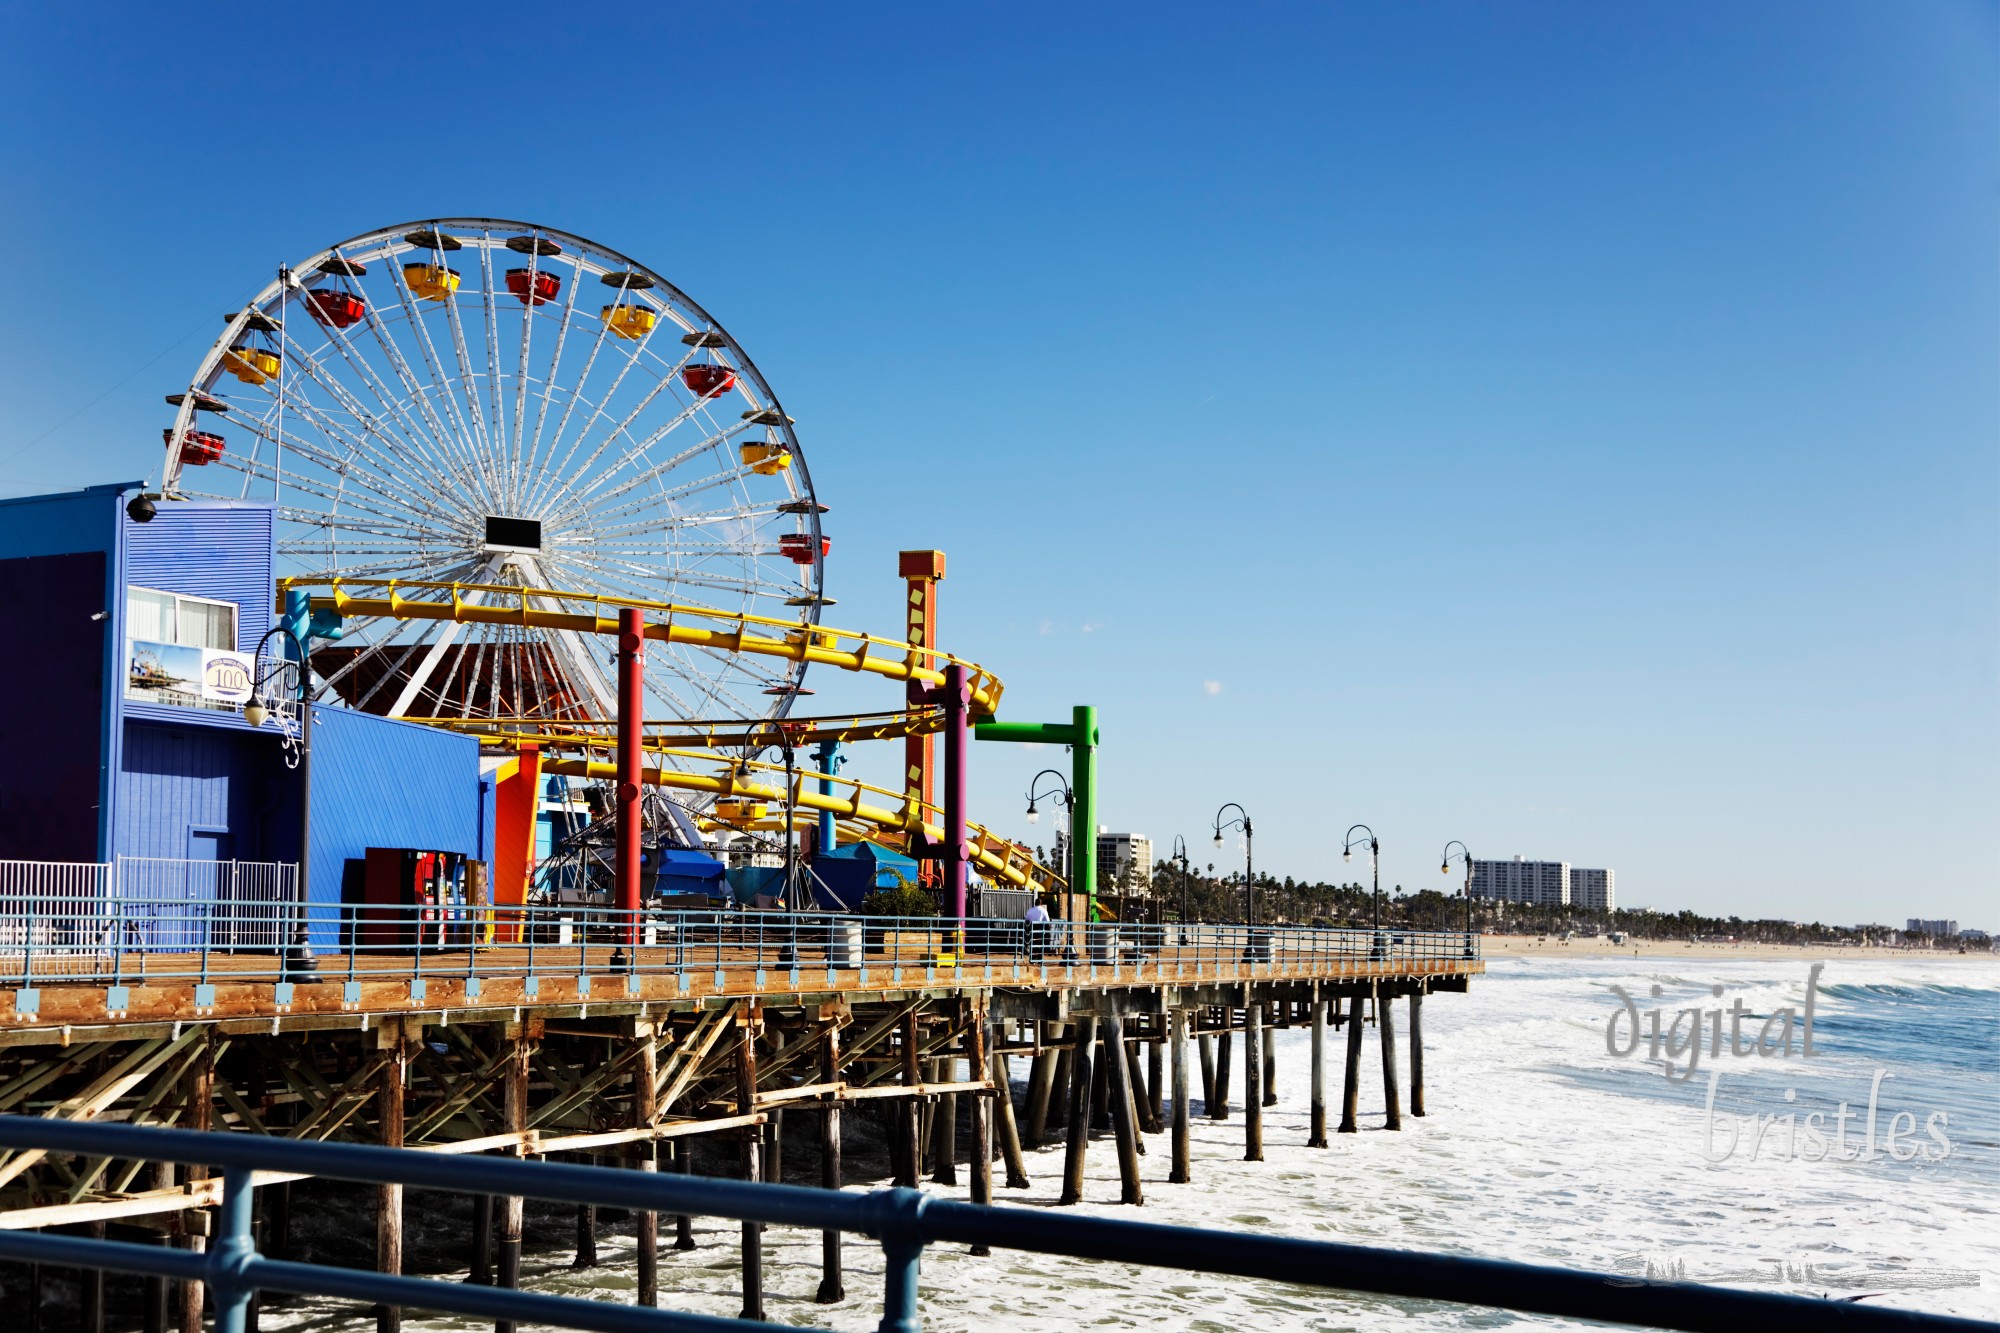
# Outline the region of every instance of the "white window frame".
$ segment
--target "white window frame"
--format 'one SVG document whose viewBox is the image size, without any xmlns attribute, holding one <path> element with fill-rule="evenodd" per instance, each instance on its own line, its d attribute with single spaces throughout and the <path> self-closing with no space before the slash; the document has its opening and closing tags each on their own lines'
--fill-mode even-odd
<svg viewBox="0 0 2000 1333">
<path fill-rule="evenodd" d="M 238 651 L 241 634 L 241 608 L 239 603 L 184 594 L 169 590 L 128 583 L 128 619 L 132 592 L 141 592 L 173 598 L 175 602 L 173 636 L 170 642 L 178 646 L 195 647 L 210 651 Z M 180 636 L 182 618 L 180 609 L 182 602 L 214 607 L 227 607 L 230 613 L 230 641 L 227 645 L 190 644 L 183 641 Z"/>
</svg>

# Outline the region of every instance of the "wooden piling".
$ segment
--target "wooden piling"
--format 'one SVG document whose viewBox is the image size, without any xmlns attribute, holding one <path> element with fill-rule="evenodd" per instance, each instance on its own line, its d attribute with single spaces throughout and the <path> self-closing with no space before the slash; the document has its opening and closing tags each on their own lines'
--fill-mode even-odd
<svg viewBox="0 0 2000 1333">
<path fill-rule="evenodd" d="M 1327 1000 L 1316 995 L 1311 1003 L 1310 1070 L 1310 1121 L 1308 1147 L 1327 1148 L 1324 1066 L 1324 1043 L 1327 1014 Z"/>
<path fill-rule="evenodd" d="M 740 1319 L 755 1321 L 764 1320 L 762 1230 L 760 1223 L 745 1220 L 741 1225 L 741 1281 L 743 1301 Z M 754 1017 L 747 1015 L 738 1035 L 736 1064 L 737 1076 L 737 1103 L 742 1114 L 750 1114 L 755 1108 L 757 1079 Z M 741 1131 L 739 1140 L 742 1179 L 755 1182 L 761 1178 L 759 1126 L 751 1125 Z"/>
<path fill-rule="evenodd" d="M 1106 1058 L 1109 1048 L 1097 1050 L 1094 1057 L 1095 1063 L 1091 1093 L 1091 1131 L 1100 1133 L 1111 1130 L 1109 1062 Z M 1121 1048 L 1116 1052 L 1122 1065 L 1124 1059 L 1124 1053 Z M 1102 1024 L 1099 1029 L 1100 1045 L 1102 1040 Z"/>
<path fill-rule="evenodd" d="M 693 1175 L 693 1141 L 690 1137 L 671 1140 L 674 1167 L 681 1175 Z M 696 1248 L 690 1214 L 675 1214 L 676 1235 L 673 1249 L 681 1252 L 690 1251 Z"/>
<path fill-rule="evenodd" d="M 1153 1111 L 1147 1077 L 1142 1066 L 1139 1041 L 1128 1041 L 1126 1045 L 1128 1071 L 1135 1104 L 1136 1126 L 1143 1133 L 1159 1133 L 1164 1125 Z M 1145 1156 L 1146 1146 L 1143 1136 L 1139 1139 L 1139 1153 Z M 1146 1043 L 1148 1050 L 1155 1049 L 1151 1044 Z"/>
<path fill-rule="evenodd" d="M 1410 1040 L 1410 1114 L 1415 1117 L 1425 1117 L 1423 1049 L 1421 1019 L 1423 994 L 1420 989 L 1412 992 L 1409 998 Z"/>
<path fill-rule="evenodd" d="M 1212 1116 L 1216 1101 L 1215 1090 L 1215 1058 L 1213 1037 L 1208 1032 L 1202 1032 L 1197 1040 L 1202 1086 L 1204 1111 Z"/>
<path fill-rule="evenodd" d="M 1263 1104 L 1268 1107 L 1277 1104 L 1276 1077 L 1276 1019 L 1267 1011 L 1262 1040 L 1263 1075 L 1262 1080 Z M 1271 1009 L 1282 1012 L 1284 1005 L 1271 1005 Z"/>
<path fill-rule="evenodd" d="M 1170 1173 L 1170 1183 L 1191 1183 L 1191 1159 L 1188 1061 L 1187 1056 L 1187 1036 L 1188 1010 L 1176 1008 L 1169 1013 L 1170 1060 L 1172 1084 L 1172 1163 Z"/>
<path fill-rule="evenodd" d="M 658 1046 L 655 1031 L 649 1023 L 635 1024 L 636 1040 L 640 1043 L 632 1081 L 632 1127 L 636 1130 L 651 1129 L 657 1121 Z M 637 1290 L 636 1303 L 642 1307 L 656 1307 L 658 1303 L 658 1213 L 645 1209 L 636 1215 L 635 1237 Z M 658 1173 L 657 1140 L 649 1138 L 636 1144 L 635 1169 L 645 1173 Z"/>
<path fill-rule="evenodd" d="M 990 1099 L 974 1095 L 970 1100 L 971 1162 L 970 1201 L 975 1204 L 991 1205 L 993 1193 L 991 1165 L 992 1149 Z M 986 1057 L 987 1045 L 986 1041 L 987 1021 L 984 1012 L 975 1012 L 965 1030 L 966 1065 L 968 1079 L 978 1077 L 990 1067 Z M 971 1246 L 971 1253 L 980 1256 L 990 1253 L 989 1247 L 982 1243 Z"/>
<path fill-rule="evenodd" d="M 1245 1004 L 1244 1106 L 1245 1110 L 1245 1161 L 1260 1161 L 1264 1159 L 1263 1136 L 1263 1106 L 1262 1086 L 1264 1044 L 1263 1005 L 1254 1001 Z"/>
<path fill-rule="evenodd" d="M 1012 1096 L 1008 1056 L 996 1050 L 991 1057 L 991 1077 L 996 1089 L 995 1103 L 1001 1150 L 1006 1170 L 1006 1187 L 1012 1189 L 1026 1189 L 1030 1187 L 1021 1140 L 1017 1127 Z"/>
<path fill-rule="evenodd" d="M 1073 1025 L 1074 1043 L 1071 1053 L 1072 1080 L 1068 1093 L 1067 1139 L 1065 1147 L 1064 1180 L 1059 1205 L 1072 1205 L 1082 1201 L 1093 1077 L 1091 1047 L 1096 1037 L 1096 1019 L 1085 1016 Z"/>
<path fill-rule="evenodd" d="M 1114 1014 L 1104 1021 L 1104 1049 L 1102 1059 L 1107 1071 L 1110 1104 L 1116 1137 L 1121 1185 L 1121 1203 L 1139 1205 L 1143 1203 L 1138 1146 L 1140 1134 L 1135 1101 L 1132 1072 L 1136 1061 L 1124 1042 L 1123 1019 Z"/>
<path fill-rule="evenodd" d="M 1040 1148 L 1045 1142 L 1052 1091 L 1059 1086 L 1057 1067 L 1063 1053 L 1043 1048 L 1031 1058 L 1024 1142 L 1026 1147 Z M 1061 1024 L 1049 1023 L 1041 1025 L 1043 1040 L 1053 1040 L 1061 1030 Z"/>
<path fill-rule="evenodd" d="M 400 1021 L 386 1020 L 378 1030 L 383 1060 L 377 1082 L 377 1112 L 381 1145 L 402 1148 L 405 1134 L 405 1113 L 409 1047 Z M 404 1250 L 404 1186 L 399 1183 L 376 1185 L 377 1226 L 376 1270 L 392 1276 L 402 1274 Z M 375 1311 L 376 1333 L 399 1333 L 402 1324 L 400 1306 L 378 1305 Z"/>
<path fill-rule="evenodd" d="M 190 1067 L 185 1077 L 187 1100 L 185 1127 L 199 1131 L 210 1130 L 214 1095 L 214 1048 L 211 1038 L 200 1038 L 201 1052 Z M 205 1286 L 196 1280 L 181 1283 L 181 1300 L 179 1314 L 181 1333 L 201 1333 Z M 183 1246 L 192 1253 L 199 1254 L 205 1250 L 205 1239 L 198 1235 L 186 1235 Z M 190 1182 L 207 1179 L 209 1174 L 203 1167 L 185 1168 L 185 1178 Z"/>
<path fill-rule="evenodd" d="M 102 1269 L 86 1269 L 81 1273 L 81 1333 L 105 1333 L 105 1275 Z M 102 1240 L 105 1236 L 105 1225 L 102 1221 L 89 1224 L 87 1233 L 93 1240 Z"/>
<path fill-rule="evenodd" d="M 1362 1048 L 1365 995 L 1357 993 L 1351 999 L 1347 1021 L 1347 1040 L 1344 1073 L 1342 1116 L 1337 1132 L 1342 1133 L 1358 1132 L 1358 1085 Z"/>
<path fill-rule="evenodd" d="M 1383 1085 L 1386 1107 L 1385 1129 L 1401 1130 L 1401 1115 L 1395 1055 L 1395 1034 L 1393 1018 L 1393 999 L 1378 996 L 1376 1006 L 1383 1075 Z"/>
<path fill-rule="evenodd" d="M 899 1112 L 896 1122 L 900 1160 L 895 1181 L 898 1186 L 916 1189 L 921 1168 L 920 1116 L 917 1101 L 918 1093 L 913 1092 L 896 1100 Z M 919 1026 L 916 1014 L 913 1010 L 904 1018 L 900 1035 L 902 1041 L 901 1058 L 903 1083 L 914 1090 L 922 1081 L 918 1056 Z"/>
<path fill-rule="evenodd" d="M 142 1308 L 142 1333 L 166 1333 L 169 1316 L 169 1284 L 166 1278 L 148 1277 L 145 1281 Z M 154 1163 L 151 1172 L 152 1185 L 156 1189 L 168 1189 L 174 1186 L 177 1169 L 173 1163 Z M 155 1243 L 165 1247 L 174 1242 L 170 1234 L 163 1234 Z"/>
<path fill-rule="evenodd" d="M 1229 1112 L 1229 1090 L 1232 1060 L 1233 1032 L 1226 1026 L 1216 1037 L 1217 1053 L 1213 1091 L 1215 1096 L 1208 1106 L 1210 1119 L 1218 1121 L 1227 1120 Z M 1229 1009 L 1225 1007 L 1222 1012 L 1225 1025 L 1234 1021 Z"/>
<path fill-rule="evenodd" d="M 522 1025 L 511 1025 L 506 1038 L 510 1045 L 503 1077 L 503 1128 L 509 1132 L 520 1133 L 527 1128 L 527 1099 L 532 1043 L 527 1031 Z M 496 1270 L 497 1285 L 506 1288 L 519 1288 L 524 1207 L 519 1196 L 504 1196 L 500 1202 L 500 1223 Z M 516 1333 L 514 1320 L 496 1320 L 496 1333 Z"/>
<path fill-rule="evenodd" d="M 935 1097 L 931 1132 L 932 1182 L 952 1187 L 957 1184 L 956 1160 L 958 1099 L 956 1093 L 946 1092 Z M 955 1081 L 957 1060 L 947 1059 L 934 1062 L 938 1082 Z"/>
<path fill-rule="evenodd" d="M 1150 1032 L 1146 1043 L 1147 1053 L 1146 1109 L 1149 1132 L 1159 1133 L 1165 1122 L 1163 1077 L 1164 1041 L 1156 1028 Z"/>
<path fill-rule="evenodd" d="M 491 1260 L 494 1207 L 493 1197 L 489 1195 L 476 1195 L 472 1201 L 472 1220 L 467 1282 L 476 1285 L 492 1285 L 492 1264 Z"/>
<path fill-rule="evenodd" d="M 841 1107 L 837 1098 L 828 1095 L 821 1104 L 821 1186 L 826 1189 L 839 1191 L 843 1184 L 841 1128 Z M 842 1233 L 836 1229 L 822 1231 L 822 1277 L 814 1299 L 820 1304 L 835 1304 L 844 1300 Z M 820 1081 L 829 1085 L 838 1081 L 840 1073 L 840 1031 L 837 1024 L 829 1023 L 820 1037 Z"/>
</svg>

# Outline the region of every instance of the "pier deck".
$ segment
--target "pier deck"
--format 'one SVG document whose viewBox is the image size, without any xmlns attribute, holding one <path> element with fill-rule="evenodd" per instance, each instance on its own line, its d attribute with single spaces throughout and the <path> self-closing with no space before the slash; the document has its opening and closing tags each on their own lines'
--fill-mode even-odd
<svg viewBox="0 0 2000 1333">
<path fill-rule="evenodd" d="M 1171 1133 L 1172 1181 L 1192 1179 L 1188 1126 L 1196 1102 L 1211 1119 L 1230 1115 L 1235 1061 L 1247 1158 L 1261 1158 L 1277 1027 L 1312 1030 L 1312 1147 L 1329 1142 L 1323 1035 L 1346 1029 L 1340 1129 L 1353 1129 L 1365 1026 L 1376 1028 L 1392 1129 L 1403 1111 L 1393 1001 L 1408 1001 L 1408 1112 L 1423 1115 L 1421 1003 L 1427 993 L 1462 991 L 1483 969 L 1476 935 L 1426 932 L 1223 926 L 970 925 L 962 939 L 946 924 L 718 915 L 662 921 L 422 920 L 430 944 L 370 943 L 366 920 L 349 921 L 310 979 L 289 967 L 267 918 L 265 946 L 140 952 L 82 945 L 74 924 L 0 943 L 0 1112 L 79 1120 L 100 1119 L 509 1156 L 581 1155 L 649 1170 L 690 1168 L 693 1139 L 727 1146 L 742 1178 L 781 1179 L 786 1115 L 808 1124 L 821 1186 L 842 1185 L 842 1111 L 878 1118 L 894 1182 L 971 1178 L 974 1200 L 992 1200 L 996 1156 L 1011 1188 L 1029 1187 L 1024 1148 L 1065 1143 L 1061 1202 L 1082 1198 L 1084 1158 L 1095 1132 L 1114 1131 L 1123 1200 L 1140 1203 L 1142 1135 Z M 105 1224 L 146 1229 L 198 1248 L 221 1185 L 200 1169 L 29 1152 L 0 1156 L 0 1229 Z M 520 1200 L 485 1201 L 469 1246 L 469 1269 L 508 1280 L 519 1264 Z M 378 1268 L 401 1270 L 401 1195 L 378 1200 Z M 640 1217 L 640 1299 L 652 1303 L 658 1217 Z M 745 1229 L 745 1309 L 761 1295 L 761 1241 Z M 289 1206 L 286 1177 L 259 1178 L 274 1218 Z M 838 1240 L 830 1240 L 822 1291 L 839 1289 Z M 1023 1096 L 1009 1065 L 1028 1060 Z M 209 924 L 198 938 L 243 938 Z"/>
</svg>

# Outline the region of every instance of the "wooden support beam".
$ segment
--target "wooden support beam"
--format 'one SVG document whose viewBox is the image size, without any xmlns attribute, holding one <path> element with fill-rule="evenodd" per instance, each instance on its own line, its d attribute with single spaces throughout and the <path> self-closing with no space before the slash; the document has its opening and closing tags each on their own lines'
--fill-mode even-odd
<svg viewBox="0 0 2000 1333">
<path fill-rule="evenodd" d="M 1031 1057 L 1024 1142 L 1026 1147 L 1039 1148 L 1045 1143 L 1052 1095 L 1058 1084 L 1058 1064 L 1066 1060 L 1067 1050 L 1060 1053 L 1046 1046 Z M 1059 1034 L 1062 1025 L 1054 1023 L 1038 1024 L 1038 1035 L 1047 1038 Z"/>
<path fill-rule="evenodd" d="M 504 1071 L 503 1107 L 506 1129 L 516 1133 L 527 1131 L 527 1103 L 533 1042 L 523 1025 L 512 1025 L 505 1037 L 509 1048 Z M 523 1221 L 523 1200 L 518 1196 L 504 1196 L 500 1203 L 501 1220 L 497 1260 L 497 1286 L 512 1289 L 519 1287 Z M 514 1320 L 496 1320 L 496 1333 L 516 1333 Z"/>
<path fill-rule="evenodd" d="M 1423 993 L 1420 987 L 1409 996 L 1410 1039 L 1410 1114 L 1415 1117 L 1425 1117 L 1423 1045 L 1421 1020 Z"/>
<path fill-rule="evenodd" d="M 986 1097 L 970 1098 L 971 1136 L 970 1164 L 971 1168 L 970 1199 L 974 1204 L 989 1205 L 993 1202 L 992 1161 L 991 1104 Z M 984 1013 L 975 1009 L 966 1029 L 965 1044 L 968 1073 L 979 1074 L 990 1070 L 986 1055 L 987 1022 Z M 981 1244 L 971 1247 L 971 1254 L 982 1255 L 989 1253 L 988 1247 Z M 1002 1098 L 1007 1097 L 1004 1085 L 1000 1090 Z"/>
<path fill-rule="evenodd" d="M 1157 1133 L 1162 1127 L 1161 1123 L 1152 1117 L 1137 1043 L 1124 1042 L 1123 1056 L 1128 1072 L 1129 1083 L 1133 1096 L 1137 1128 L 1144 1133 Z M 1137 1151 L 1142 1157 L 1147 1151 L 1143 1135 L 1137 1139 Z"/>
<path fill-rule="evenodd" d="M 1377 995 L 1376 1008 L 1386 1110 L 1385 1128 L 1397 1131 L 1401 1129 L 1401 1114 L 1395 1054 L 1395 1034 L 1393 1014 L 1393 1000 Z"/>
<path fill-rule="evenodd" d="M 1121 1203 L 1139 1205 L 1143 1203 L 1138 1150 L 1140 1130 L 1137 1121 L 1132 1072 L 1135 1061 L 1124 1040 L 1123 1019 L 1115 1014 L 1104 1020 L 1104 1046 L 1102 1061 L 1107 1071 L 1108 1095 L 1116 1138 L 1121 1188 Z"/>
<path fill-rule="evenodd" d="M 900 1187 L 916 1188 L 921 1167 L 920 1119 L 914 1098 L 922 1080 L 918 1052 L 919 1040 L 917 1015 L 913 1007 L 902 1015 L 900 1031 L 900 1067 L 905 1095 L 895 1102 L 894 1129 L 896 1150 L 891 1156 L 896 1162 L 894 1183 Z"/>
<path fill-rule="evenodd" d="M 1176 1008 L 1169 1013 L 1170 1060 L 1172 1083 L 1172 1161 L 1170 1183 L 1191 1183 L 1191 1165 L 1189 1079 L 1187 1052 L 1187 1010 Z"/>
<path fill-rule="evenodd" d="M 1244 1084 L 1245 1161 L 1260 1161 L 1264 1160 L 1262 1083 L 1264 1042 L 1263 1029 L 1264 1005 L 1253 1000 L 1245 1005 Z"/>
<path fill-rule="evenodd" d="M 690 1176 L 693 1172 L 693 1144 L 691 1139 L 674 1139 L 670 1144 L 673 1150 L 673 1166 L 678 1173 Z M 693 1235 L 691 1218 L 687 1213 L 675 1214 L 676 1239 L 673 1247 L 678 1253 L 696 1249 L 696 1244 Z"/>
<path fill-rule="evenodd" d="M 1316 996 L 1311 1002 L 1310 1069 L 1310 1118 L 1308 1147 L 1324 1148 L 1328 1146 L 1326 1123 L 1324 1064 L 1324 1043 L 1327 1013 L 1327 1000 Z"/>
<path fill-rule="evenodd" d="M 201 1055 L 189 1066 L 186 1078 L 188 1110 L 185 1121 L 187 1128 L 202 1132 L 211 1129 L 215 1070 L 212 1056 L 214 1049 L 209 1030 L 197 1029 L 196 1045 Z M 201 1333 L 205 1284 L 193 1280 L 181 1284 L 180 1321 L 181 1333 Z M 202 1235 L 188 1234 L 181 1239 L 183 1247 L 197 1255 L 205 1249 L 205 1239 Z M 209 1179 L 206 1167 L 192 1166 L 185 1169 L 190 1182 Z"/>
<path fill-rule="evenodd" d="M 1216 1035 L 1217 1051 L 1214 1085 L 1214 1100 L 1208 1104 L 1209 1117 L 1213 1120 L 1222 1121 L 1228 1118 L 1233 1039 L 1231 1031 L 1226 1027 Z M 1230 1021 L 1225 1011 L 1225 1022 Z"/>
<path fill-rule="evenodd" d="M 1276 1087 L 1276 1025 L 1272 1020 L 1271 1013 L 1266 1011 L 1262 1042 L 1263 1077 L 1262 1082 L 1263 1104 L 1267 1106 L 1275 1105 L 1278 1099 Z M 1287 1007 L 1281 1003 L 1273 1003 L 1269 1008 L 1281 1013 Z"/>
<path fill-rule="evenodd" d="M 936 1095 L 931 1105 L 932 1117 L 931 1148 L 932 1182 L 952 1187 L 957 1184 L 956 1158 L 957 1138 L 957 1097 L 955 1091 L 947 1091 Z M 939 1083 L 950 1083 L 956 1060 L 948 1058 L 933 1062 L 934 1080 Z"/>
<path fill-rule="evenodd" d="M 1357 993 L 1351 998 L 1348 1017 L 1341 1121 L 1337 1129 L 1338 1133 L 1353 1133 L 1358 1131 L 1358 1086 L 1362 1049 L 1365 996 Z"/>
<path fill-rule="evenodd" d="M 838 1191 L 843 1185 L 842 1141 L 842 1111 L 838 1099 L 828 1099 L 821 1104 L 821 1183 L 823 1188 Z M 822 1231 L 822 1274 L 815 1298 L 817 1304 L 837 1304 L 844 1300 L 843 1245 L 842 1234 L 837 1228 Z M 840 1025 L 830 1023 L 819 1032 L 820 1056 L 819 1073 L 822 1084 L 833 1085 L 839 1081 L 842 1060 Z"/>
<path fill-rule="evenodd" d="M 1149 1132 L 1159 1132 L 1165 1123 L 1163 1075 L 1164 1043 L 1156 1027 L 1150 1031 L 1146 1042 L 1147 1064 L 1145 1118 Z"/>
<path fill-rule="evenodd" d="M 741 1225 L 742 1320 L 761 1321 L 765 1318 L 763 1300 L 762 1228 L 757 1222 L 744 1221 Z M 753 1004 L 737 1028 L 736 1061 L 738 1106 L 749 1107 L 755 1103 L 757 1075 L 756 1037 L 758 1018 Z M 743 1131 L 740 1137 L 741 1168 L 743 1179 L 754 1182 L 760 1179 L 760 1133 L 752 1127 Z"/>
<path fill-rule="evenodd" d="M 1210 1033 L 1203 1032 L 1198 1035 L 1198 1045 L 1204 1109 L 1213 1119 L 1216 1102 L 1216 1089 L 1214 1039 Z"/>
<path fill-rule="evenodd" d="M 657 1172 L 657 1140 L 650 1137 L 654 1128 L 658 1066 L 658 1039 L 649 1023 L 637 1026 L 634 1039 L 641 1047 L 632 1075 L 632 1128 L 634 1132 L 646 1132 L 649 1138 L 634 1164 L 635 1169 L 647 1173 Z M 635 1229 L 637 1282 L 636 1302 L 643 1307 L 656 1307 L 658 1303 L 658 1214 L 650 1209 L 637 1213 Z"/>
<path fill-rule="evenodd" d="M 1004 1052 L 995 1051 L 990 1058 L 991 1078 L 996 1090 L 995 1105 L 1001 1148 L 1006 1169 L 1006 1187 L 1012 1189 L 1028 1189 L 1030 1185 L 1021 1141 L 1017 1126 L 1007 1057 Z"/>
<path fill-rule="evenodd" d="M 1082 1202 L 1093 1076 L 1090 1048 L 1096 1036 L 1096 1018 L 1086 1016 L 1075 1022 L 1077 1046 L 1072 1053 L 1072 1079 L 1067 1094 L 1068 1116 L 1068 1134 L 1065 1148 L 1064 1179 L 1059 1205 L 1071 1205 Z"/>
<path fill-rule="evenodd" d="M 410 1051 L 400 1023 L 385 1022 L 378 1031 L 385 1048 L 377 1083 L 377 1113 L 380 1142 L 383 1147 L 401 1148 L 404 1140 L 407 1077 Z M 404 1187 L 401 1183 L 386 1183 L 375 1186 L 377 1217 L 376 1271 L 391 1275 L 402 1275 L 404 1250 L 403 1213 Z M 399 1306 L 378 1305 L 375 1311 L 376 1333 L 400 1333 L 402 1312 Z"/>
</svg>

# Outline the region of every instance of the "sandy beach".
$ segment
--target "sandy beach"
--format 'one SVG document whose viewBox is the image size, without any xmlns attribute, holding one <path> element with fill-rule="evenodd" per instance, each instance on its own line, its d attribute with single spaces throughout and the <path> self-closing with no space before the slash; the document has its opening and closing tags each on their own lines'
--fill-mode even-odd
<svg viewBox="0 0 2000 1333">
<path fill-rule="evenodd" d="M 1916 950 L 1891 947 L 1857 947 L 1833 945 L 1789 945 L 1752 942 L 1734 943 L 1629 939 L 1614 945 L 1607 937 L 1575 938 L 1565 942 L 1557 935 L 1546 936 L 1489 934 L 1482 938 L 1482 951 L 1487 957 L 1545 957 L 1570 959 L 1612 956 L 1722 960 L 1745 960 L 1787 958 L 1822 959 L 1907 959 L 1941 963 L 1954 961 L 1989 966 L 2000 964 L 2000 955 L 1989 951 L 1959 953 L 1949 950 Z"/>
</svg>

